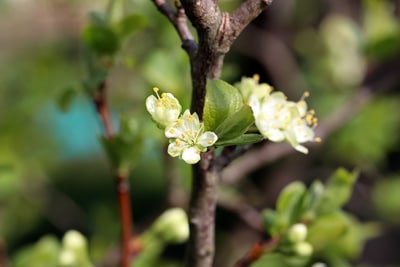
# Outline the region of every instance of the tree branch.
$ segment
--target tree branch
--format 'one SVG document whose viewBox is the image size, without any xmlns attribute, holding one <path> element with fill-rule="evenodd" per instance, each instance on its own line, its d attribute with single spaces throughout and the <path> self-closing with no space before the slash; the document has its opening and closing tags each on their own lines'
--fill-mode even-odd
<svg viewBox="0 0 400 267">
<path fill-rule="evenodd" d="M 219 172 L 212 169 L 211 163 L 213 155 L 212 151 L 202 154 L 202 159 L 200 163 L 193 166 L 192 191 L 190 202 L 189 216 L 190 234 L 187 256 L 185 264 L 186 267 L 211 267 L 212 265 L 215 251 L 214 244 L 215 212 L 217 197 L 217 185 Z"/>
<path fill-rule="evenodd" d="M 175 28 L 182 42 L 182 47 L 189 55 L 191 58 L 197 50 L 197 44 L 194 39 L 192 34 L 187 24 L 187 20 L 185 12 L 182 6 L 177 3 L 177 11 L 176 13 L 170 4 L 164 0 L 153 0 L 153 2 L 157 7 L 160 12 L 165 15 Z"/>
</svg>

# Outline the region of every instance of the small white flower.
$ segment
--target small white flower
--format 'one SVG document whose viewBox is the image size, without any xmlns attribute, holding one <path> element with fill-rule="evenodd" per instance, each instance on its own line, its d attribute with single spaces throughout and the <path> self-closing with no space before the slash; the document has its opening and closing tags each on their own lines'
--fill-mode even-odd
<svg viewBox="0 0 400 267">
<path fill-rule="evenodd" d="M 285 131 L 291 122 L 293 109 L 288 103 L 283 93 L 279 92 L 275 92 L 264 99 L 261 104 L 260 110 L 255 109 L 255 123 L 261 134 L 265 137 L 274 142 L 279 142 L 285 140 Z"/>
<path fill-rule="evenodd" d="M 146 107 L 155 122 L 164 127 L 166 127 L 177 121 L 179 117 L 181 110 L 181 106 L 178 100 L 170 93 L 162 93 L 161 96 L 158 93 L 159 89 L 154 87 L 154 91 L 157 97 L 153 95 L 147 97 L 146 102 Z"/>
<path fill-rule="evenodd" d="M 314 127 L 317 125 L 318 121 L 314 116 L 314 110 L 307 111 L 307 105 L 303 98 L 308 96 L 307 91 L 304 95 L 301 100 L 297 102 L 287 101 L 285 95 L 280 92 L 274 92 L 259 101 L 256 96 L 251 96 L 249 105 L 251 106 L 255 119 L 255 124 L 262 135 L 266 138 L 274 142 L 286 141 L 300 152 L 307 154 L 309 149 L 299 144 L 311 141 L 320 141 L 320 139 L 314 137 Z"/>
<path fill-rule="evenodd" d="M 190 110 L 186 110 L 182 116 L 178 119 L 176 123 L 166 128 L 165 133 L 166 137 L 171 139 L 168 149 L 168 154 L 173 157 L 180 156 L 187 164 L 196 164 L 200 159 L 200 153 L 206 151 L 208 147 L 214 145 L 218 138 L 214 132 L 208 131 L 204 132 L 204 127 L 203 123 L 199 121 L 198 115 L 196 113 L 190 114 Z"/>
</svg>

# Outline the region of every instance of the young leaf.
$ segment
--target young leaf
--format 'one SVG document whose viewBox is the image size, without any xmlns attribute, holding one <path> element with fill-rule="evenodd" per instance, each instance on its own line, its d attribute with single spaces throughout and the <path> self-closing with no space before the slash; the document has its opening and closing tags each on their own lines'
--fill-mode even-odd
<svg viewBox="0 0 400 267">
<path fill-rule="evenodd" d="M 328 246 L 336 242 L 344 235 L 348 228 L 349 220 L 345 214 L 341 211 L 337 210 L 337 211 L 318 217 L 308 229 L 308 235 L 307 239 L 313 246 L 317 251 L 324 250 Z"/>
<path fill-rule="evenodd" d="M 115 53 L 119 49 L 120 45 L 120 41 L 118 37 L 108 26 L 104 25 L 92 25 L 84 29 L 82 37 L 85 44 L 92 50 L 96 53 L 100 55 L 111 55 Z"/>
<path fill-rule="evenodd" d="M 221 80 L 209 80 L 207 83 L 207 92 L 205 102 L 203 118 L 206 130 L 214 131 L 227 117 L 237 111 L 242 107 L 243 103 L 243 99 L 241 95 L 237 89 L 231 85 Z"/>
<path fill-rule="evenodd" d="M 71 86 L 65 88 L 58 97 L 57 100 L 57 104 L 59 108 L 62 112 L 67 112 L 69 109 L 72 103 L 78 92 L 78 89 L 71 85 Z"/>
<path fill-rule="evenodd" d="M 321 202 L 320 200 L 316 209 L 318 214 L 323 214 L 331 212 L 342 207 L 349 199 L 351 195 L 353 189 L 353 185 L 358 177 L 358 172 L 355 171 L 351 173 L 346 170 L 340 167 L 329 179 L 325 187 L 325 191 L 321 197 Z"/>
<path fill-rule="evenodd" d="M 306 188 L 304 184 L 300 182 L 293 182 L 284 188 L 279 196 L 276 209 L 281 216 L 283 224 L 287 224 L 284 226 L 288 226 L 297 221 L 301 211 L 302 200 L 306 193 Z"/>
<path fill-rule="evenodd" d="M 217 134 L 218 138 L 221 142 L 237 138 L 245 133 L 248 129 L 254 122 L 254 117 L 251 108 L 247 105 L 243 105 L 241 109 L 231 114 L 215 129 L 215 133 Z"/>
</svg>

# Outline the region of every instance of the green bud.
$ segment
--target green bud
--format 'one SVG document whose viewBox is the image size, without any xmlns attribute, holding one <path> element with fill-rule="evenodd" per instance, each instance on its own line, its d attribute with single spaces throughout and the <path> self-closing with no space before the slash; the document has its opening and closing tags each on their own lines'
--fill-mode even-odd
<svg viewBox="0 0 400 267">
<path fill-rule="evenodd" d="M 301 256 L 306 256 L 304 257 L 310 256 L 313 252 L 313 248 L 311 244 L 307 242 L 303 241 L 295 244 L 295 248 L 294 249 L 297 254 Z"/>
<path fill-rule="evenodd" d="M 174 208 L 166 211 L 156 220 L 152 228 L 152 232 L 162 239 L 165 243 L 180 243 L 186 241 L 189 236 L 189 230 L 188 219 L 186 214 L 184 210 L 180 208 Z"/>
</svg>

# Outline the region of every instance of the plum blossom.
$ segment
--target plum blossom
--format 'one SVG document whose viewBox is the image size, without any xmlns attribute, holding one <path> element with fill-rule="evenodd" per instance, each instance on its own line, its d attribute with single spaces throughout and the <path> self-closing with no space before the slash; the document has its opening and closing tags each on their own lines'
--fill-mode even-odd
<svg viewBox="0 0 400 267">
<path fill-rule="evenodd" d="M 217 141 L 218 137 L 214 132 L 208 131 L 204 131 L 204 124 L 200 122 L 197 114 L 195 113 L 191 114 L 189 110 L 186 110 L 180 118 L 176 122 L 165 129 L 165 136 L 171 139 L 168 148 L 168 154 L 173 157 L 179 157 L 189 164 L 196 164 L 200 159 L 200 153 L 205 151 Z"/>
</svg>

